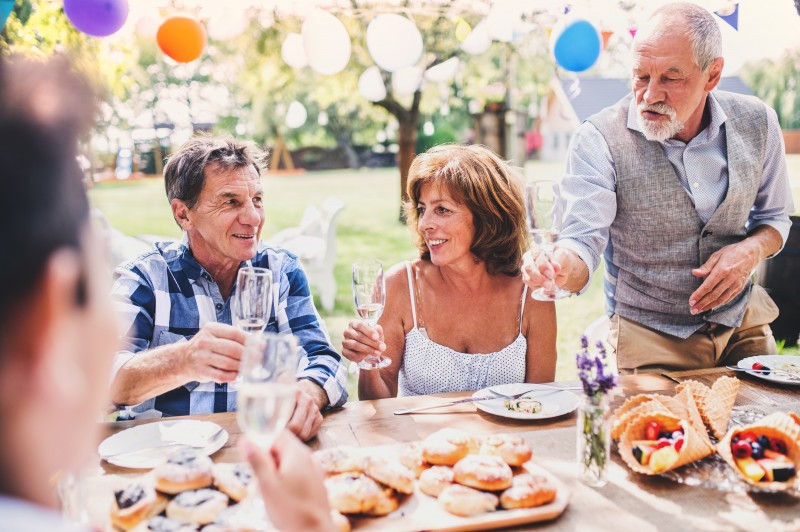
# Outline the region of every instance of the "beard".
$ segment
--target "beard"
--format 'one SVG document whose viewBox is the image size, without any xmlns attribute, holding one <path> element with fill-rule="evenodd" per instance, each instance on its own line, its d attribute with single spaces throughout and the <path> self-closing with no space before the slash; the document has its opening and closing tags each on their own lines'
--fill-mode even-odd
<svg viewBox="0 0 800 532">
<path fill-rule="evenodd" d="M 639 126 L 647 140 L 654 141 L 663 141 L 673 137 L 683 130 L 685 124 L 676 119 L 676 113 L 675 109 L 666 104 L 661 103 L 653 104 L 647 104 L 643 102 L 637 106 L 637 118 Z M 668 117 L 668 121 L 660 120 L 648 120 L 643 118 L 642 113 L 646 111 L 652 111 Z"/>
</svg>

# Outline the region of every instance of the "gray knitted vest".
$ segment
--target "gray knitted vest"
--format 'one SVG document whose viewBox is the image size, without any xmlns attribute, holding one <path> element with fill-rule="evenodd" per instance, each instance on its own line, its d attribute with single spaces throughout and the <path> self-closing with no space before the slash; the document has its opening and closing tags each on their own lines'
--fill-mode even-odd
<svg viewBox="0 0 800 532">
<path fill-rule="evenodd" d="M 699 267 L 716 251 L 725 246 L 742 240 L 746 235 L 745 225 L 761 181 L 767 117 L 764 104 L 756 99 L 717 90 L 714 94 L 728 118 L 725 125 L 729 180 L 726 197 L 705 225 L 659 143 L 646 140 L 642 134 L 626 127 L 631 95 L 588 119 L 606 139 L 616 170 L 617 216 L 610 228 L 610 242 L 605 251 L 607 310 L 646 326 L 682 338 L 687 338 L 707 321 L 733 327 L 740 326 L 749 298 L 750 282 L 736 299 L 703 315 L 690 315 L 689 296 L 701 285 L 702 279 L 692 275 L 691 269 Z"/>
</svg>

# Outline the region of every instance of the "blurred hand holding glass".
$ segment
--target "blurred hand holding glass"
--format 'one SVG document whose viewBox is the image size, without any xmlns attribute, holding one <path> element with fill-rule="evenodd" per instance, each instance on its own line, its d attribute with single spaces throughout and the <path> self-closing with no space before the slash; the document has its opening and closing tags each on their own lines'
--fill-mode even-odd
<svg viewBox="0 0 800 532">
<path fill-rule="evenodd" d="M 298 348 L 294 336 L 286 334 L 282 335 L 266 332 L 260 332 L 248 335 L 240 367 L 241 384 L 239 386 L 237 420 L 245 435 L 261 448 L 268 449 L 277 435 L 287 424 L 294 410 L 296 398 L 296 375 L 298 364 Z"/>
<path fill-rule="evenodd" d="M 562 229 L 563 215 L 563 203 L 560 193 L 559 184 L 555 181 L 543 180 L 526 183 L 526 205 L 528 229 L 532 236 L 535 244 L 540 248 L 547 259 L 552 261 L 553 249 Z M 538 300 L 549 301 L 570 296 L 570 292 L 559 287 L 552 280 L 552 288 L 541 287 L 531 292 L 531 297 Z"/>
<path fill-rule="evenodd" d="M 383 268 L 380 261 L 360 261 L 353 263 L 352 269 L 353 275 L 353 290 L 355 307 L 359 315 L 369 326 L 374 328 L 383 311 L 385 300 L 385 288 Z M 390 359 L 381 355 L 369 355 L 358 363 L 359 368 L 369 370 L 384 368 L 391 363 Z"/>
</svg>

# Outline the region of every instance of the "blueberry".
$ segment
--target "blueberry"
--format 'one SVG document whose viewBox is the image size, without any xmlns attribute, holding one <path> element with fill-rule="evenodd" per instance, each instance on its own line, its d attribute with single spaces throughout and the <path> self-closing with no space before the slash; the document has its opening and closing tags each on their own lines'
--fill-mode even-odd
<svg viewBox="0 0 800 532">
<path fill-rule="evenodd" d="M 672 433 L 668 431 L 661 431 L 659 434 L 658 440 L 659 439 L 671 439 Z"/>
<path fill-rule="evenodd" d="M 769 375 L 771 371 L 771 370 L 769 367 L 765 366 L 764 365 L 761 369 L 760 373 L 764 375 Z"/>
<path fill-rule="evenodd" d="M 771 445 L 768 437 L 763 435 L 759 437 L 758 436 L 757 442 L 763 450 L 771 450 Z"/>
<path fill-rule="evenodd" d="M 731 441 L 731 443 L 735 443 L 739 441 L 739 439 L 740 439 L 738 434 L 737 434 L 735 435 L 734 435 Z"/>
<path fill-rule="evenodd" d="M 753 442 L 751 445 L 751 457 L 756 460 L 757 460 L 763 457 L 763 449 L 761 445 L 757 442 Z"/>
</svg>

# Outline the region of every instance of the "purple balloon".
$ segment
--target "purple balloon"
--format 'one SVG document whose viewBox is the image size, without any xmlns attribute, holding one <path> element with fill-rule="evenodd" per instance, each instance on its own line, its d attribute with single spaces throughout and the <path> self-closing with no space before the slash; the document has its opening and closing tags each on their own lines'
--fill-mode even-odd
<svg viewBox="0 0 800 532">
<path fill-rule="evenodd" d="M 76 29 L 86 34 L 97 37 L 103 37 L 113 34 L 123 26 L 128 16 L 129 7 L 128 0 L 64 0 L 64 11 L 67 17 Z"/>
</svg>

